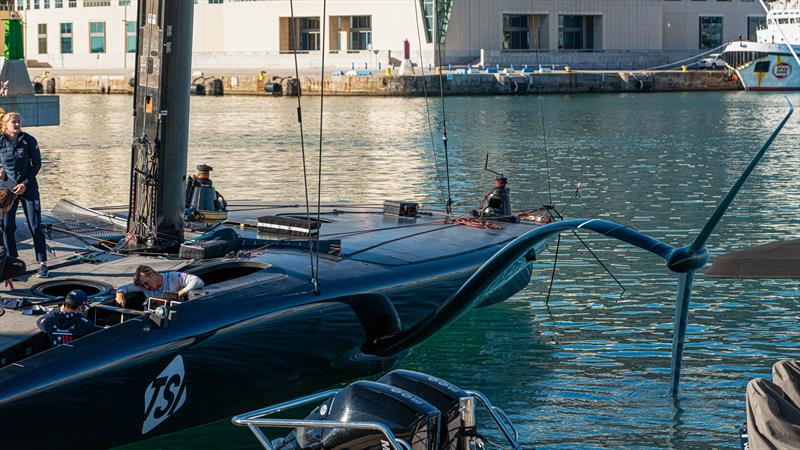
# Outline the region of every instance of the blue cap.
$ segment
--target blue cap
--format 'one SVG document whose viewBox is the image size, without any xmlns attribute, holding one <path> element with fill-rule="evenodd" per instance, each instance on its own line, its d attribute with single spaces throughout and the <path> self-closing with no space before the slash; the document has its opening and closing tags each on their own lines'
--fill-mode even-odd
<svg viewBox="0 0 800 450">
<path fill-rule="evenodd" d="M 87 294 L 83 291 L 79 289 L 75 289 L 70 291 L 65 298 L 64 304 L 73 308 L 79 307 L 88 303 L 88 298 Z"/>
</svg>

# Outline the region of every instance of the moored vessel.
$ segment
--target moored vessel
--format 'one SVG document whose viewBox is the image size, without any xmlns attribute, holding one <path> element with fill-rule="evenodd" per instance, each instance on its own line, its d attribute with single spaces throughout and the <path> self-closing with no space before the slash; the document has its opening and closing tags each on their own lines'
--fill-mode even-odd
<svg viewBox="0 0 800 450">
<path fill-rule="evenodd" d="M 741 41 L 732 42 L 725 47 L 722 56 L 728 66 L 735 71 L 746 91 L 785 91 L 800 90 L 800 67 L 792 54 L 800 51 L 800 2 L 795 0 L 773 2 L 766 19 L 766 27 L 756 31 L 757 42 Z"/>
</svg>

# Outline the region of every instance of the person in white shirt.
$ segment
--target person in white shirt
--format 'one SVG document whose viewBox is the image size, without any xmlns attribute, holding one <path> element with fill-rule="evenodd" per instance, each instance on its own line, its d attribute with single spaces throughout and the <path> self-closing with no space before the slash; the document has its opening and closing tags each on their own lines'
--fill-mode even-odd
<svg viewBox="0 0 800 450">
<path fill-rule="evenodd" d="M 120 306 L 125 307 L 125 294 L 133 292 L 142 292 L 146 298 L 163 298 L 165 292 L 177 292 L 179 298 L 185 298 L 190 291 L 203 287 L 204 283 L 198 276 L 182 272 L 171 271 L 160 273 L 148 266 L 144 265 L 140 265 L 136 270 L 133 283 L 119 287 L 116 293 L 116 303 Z"/>
</svg>

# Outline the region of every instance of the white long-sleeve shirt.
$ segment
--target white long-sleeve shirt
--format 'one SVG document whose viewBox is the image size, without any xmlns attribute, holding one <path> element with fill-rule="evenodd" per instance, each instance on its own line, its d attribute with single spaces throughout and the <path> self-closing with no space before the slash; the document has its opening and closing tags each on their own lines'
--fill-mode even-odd
<svg viewBox="0 0 800 450">
<path fill-rule="evenodd" d="M 163 283 L 157 290 L 149 290 L 131 283 L 118 288 L 117 292 L 127 293 L 134 292 L 142 292 L 146 298 L 163 298 L 165 292 L 169 291 L 174 292 L 183 290 L 187 295 L 189 291 L 203 287 L 204 283 L 198 276 L 182 272 L 169 271 L 171 272 L 161 272 L 160 274 L 163 278 Z"/>
</svg>

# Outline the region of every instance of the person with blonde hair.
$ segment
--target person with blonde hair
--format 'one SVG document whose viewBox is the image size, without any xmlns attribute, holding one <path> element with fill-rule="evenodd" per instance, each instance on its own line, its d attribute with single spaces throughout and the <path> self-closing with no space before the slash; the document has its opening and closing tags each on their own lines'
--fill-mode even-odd
<svg viewBox="0 0 800 450">
<path fill-rule="evenodd" d="M 34 243 L 36 258 L 40 265 L 38 272 L 41 277 L 48 277 L 46 245 L 45 235 L 41 219 L 41 205 L 38 184 L 35 178 L 42 166 L 39 146 L 37 140 L 33 136 L 21 131 L 20 116 L 17 112 L 7 112 L 0 117 L 0 129 L 3 133 L 0 137 L 0 179 L 16 196 L 9 211 L 5 213 L 3 222 L 3 242 L 9 257 L 19 257 L 15 239 L 17 207 L 21 202 Z"/>
</svg>

